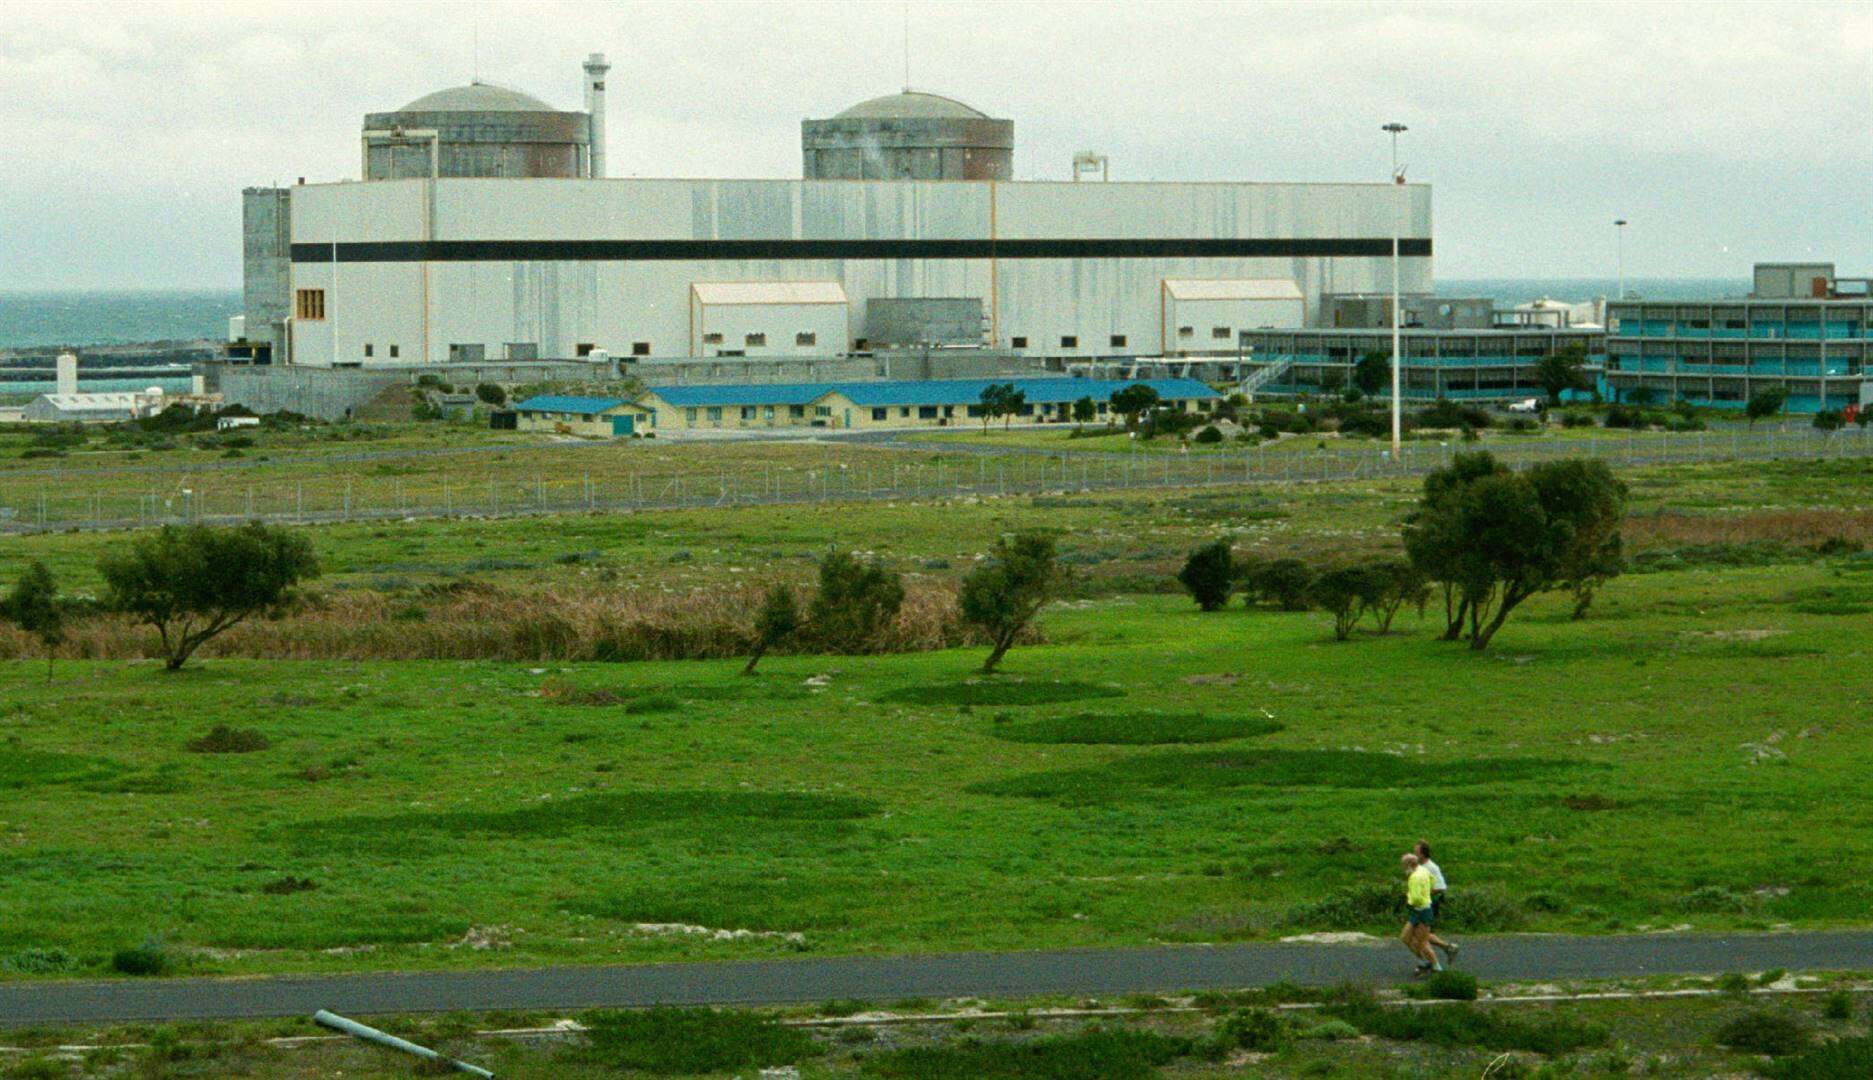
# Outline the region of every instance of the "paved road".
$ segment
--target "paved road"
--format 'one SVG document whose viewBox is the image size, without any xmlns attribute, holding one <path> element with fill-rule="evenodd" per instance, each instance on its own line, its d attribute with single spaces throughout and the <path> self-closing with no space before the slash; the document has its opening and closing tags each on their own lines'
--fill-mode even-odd
<svg viewBox="0 0 1873 1080">
<path fill-rule="evenodd" d="M 309 1014 L 320 1008 L 355 1015 L 396 1012 L 782 1003 L 856 999 L 883 1003 L 902 998 L 1013 997 L 1049 994 L 1101 995 L 1257 986 L 1280 980 L 1309 984 L 1401 978 L 1410 966 L 1400 946 L 1381 941 L 1355 944 L 1259 944 L 891 957 L 867 957 L 464 972 L 216 979 L 129 980 L 0 984 L 0 1025 L 232 1018 Z M 1468 941 L 1461 966 L 1484 979 L 1559 979 L 1764 970 L 1873 970 L 1873 931 L 1774 934 L 1478 937 Z"/>
</svg>

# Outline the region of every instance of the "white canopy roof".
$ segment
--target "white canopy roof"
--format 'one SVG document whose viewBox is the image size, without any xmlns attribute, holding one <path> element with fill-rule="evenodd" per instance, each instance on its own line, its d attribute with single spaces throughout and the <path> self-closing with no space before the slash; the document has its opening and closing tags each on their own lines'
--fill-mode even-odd
<svg viewBox="0 0 1873 1080">
<path fill-rule="evenodd" d="M 740 281 L 736 282 L 696 282 L 691 286 L 702 305 L 770 305 L 847 304 L 847 296 L 841 284 L 835 281 Z"/>
<path fill-rule="evenodd" d="M 1173 299 L 1195 301 L 1284 300 L 1302 301 L 1303 295 L 1298 285 L 1290 279 L 1164 279 L 1164 286 Z"/>
</svg>

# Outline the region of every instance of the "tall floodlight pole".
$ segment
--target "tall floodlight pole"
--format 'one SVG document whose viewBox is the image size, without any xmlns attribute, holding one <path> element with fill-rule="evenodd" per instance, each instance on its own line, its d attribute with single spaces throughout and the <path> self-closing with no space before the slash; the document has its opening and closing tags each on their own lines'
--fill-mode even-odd
<svg viewBox="0 0 1873 1080">
<path fill-rule="evenodd" d="M 1401 366 L 1400 257 L 1401 205 L 1394 205 L 1392 217 L 1392 283 L 1391 316 L 1392 329 L 1391 394 L 1391 441 L 1393 460 L 1397 460 L 1401 450 L 1402 434 L 1401 405 Z M 1382 129 L 1391 135 L 1392 153 L 1392 180 L 1399 189 L 1398 202 L 1402 205 L 1404 177 L 1398 162 L 1398 136 L 1407 130 L 1406 125 L 1394 122 L 1383 125 Z"/>
<path fill-rule="evenodd" d="M 1615 299 L 1620 300 L 1625 299 L 1625 295 L 1623 271 L 1623 237 L 1624 229 L 1628 223 L 1627 219 L 1621 218 L 1614 221 L 1616 228 L 1616 261 L 1617 289 Z"/>
</svg>

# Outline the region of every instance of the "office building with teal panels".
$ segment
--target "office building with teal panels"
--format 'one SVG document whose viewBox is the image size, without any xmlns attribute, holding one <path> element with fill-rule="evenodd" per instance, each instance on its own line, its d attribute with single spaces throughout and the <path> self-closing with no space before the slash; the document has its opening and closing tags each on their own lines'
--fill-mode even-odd
<svg viewBox="0 0 1873 1080">
<path fill-rule="evenodd" d="M 1616 400 L 1688 401 L 1700 405 L 1741 408 L 1753 394 L 1773 386 L 1788 390 L 1788 411 L 1803 412 L 1861 406 L 1872 396 L 1873 302 L 1865 279 L 1836 279 L 1829 264 L 1758 264 L 1753 294 L 1732 300 L 1690 303 L 1667 300 L 1631 300 L 1610 302 L 1605 380 Z"/>
<path fill-rule="evenodd" d="M 1606 358 L 1606 337 L 1601 327 L 1578 326 L 1471 329 L 1409 327 L 1401 330 L 1401 393 L 1407 399 L 1429 402 L 1437 399 L 1495 401 L 1523 399 L 1543 393 L 1534 368 L 1551 353 L 1578 350 L 1584 357 L 1587 379 L 1597 382 Z M 1311 394 L 1352 384 L 1353 368 L 1367 355 L 1391 356 L 1392 342 L 1389 329 L 1315 329 L 1242 331 L 1241 338 L 1249 359 L 1249 382 L 1259 395 Z"/>
</svg>

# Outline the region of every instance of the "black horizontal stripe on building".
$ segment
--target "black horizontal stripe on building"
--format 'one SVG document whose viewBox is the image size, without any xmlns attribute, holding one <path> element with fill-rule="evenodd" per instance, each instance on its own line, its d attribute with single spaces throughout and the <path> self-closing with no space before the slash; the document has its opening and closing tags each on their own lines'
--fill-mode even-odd
<svg viewBox="0 0 1873 1080">
<path fill-rule="evenodd" d="M 290 245 L 294 263 L 364 263 L 499 261 L 670 261 L 968 259 L 1041 259 L 1379 257 L 1392 254 L 1391 238 L 1146 238 L 1124 239 L 945 239 L 588 240 L 456 240 L 302 243 Z M 1432 244 L 1430 238 L 1405 238 L 1398 241 L 1401 256 L 1430 256 Z"/>
</svg>

